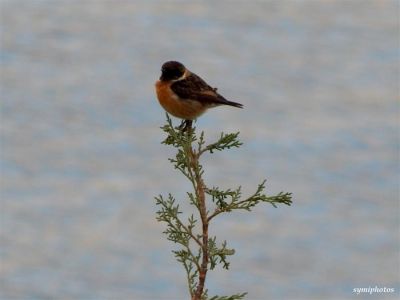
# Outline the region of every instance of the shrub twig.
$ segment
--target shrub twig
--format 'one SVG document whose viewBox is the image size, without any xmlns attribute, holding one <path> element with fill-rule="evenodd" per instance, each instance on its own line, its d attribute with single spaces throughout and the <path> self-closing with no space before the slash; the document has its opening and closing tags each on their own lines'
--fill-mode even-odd
<svg viewBox="0 0 400 300">
<path fill-rule="evenodd" d="M 243 299 L 247 293 L 239 293 L 229 296 L 214 296 L 209 298 L 205 284 L 208 270 L 213 270 L 220 263 L 224 269 L 229 269 L 228 257 L 234 254 L 235 250 L 227 247 L 227 242 L 223 241 L 219 246 L 217 238 L 209 236 L 209 223 L 220 214 L 240 210 L 250 211 L 253 207 L 262 202 L 269 203 L 275 207 L 279 204 L 292 205 L 292 194 L 281 192 L 279 194 L 271 196 L 264 194 L 266 180 L 259 184 L 254 194 L 246 198 L 242 198 L 241 188 L 223 190 L 217 187 L 208 188 L 205 184 L 203 178 L 204 171 L 199 158 L 207 152 L 221 151 L 232 148 L 239 148 L 242 144 L 238 139 L 239 133 L 222 133 L 216 142 L 206 145 L 203 131 L 198 138 L 196 134 L 196 128 L 188 128 L 184 131 L 174 127 L 170 118 L 167 113 L 167 124 L 160 128 L 168 135 L 162 143 L 176 148 L 177 152 L 174 158 L 169 159 L 176 169 L 180 171 L 191 183 L 194 191 L 188 193 L 189 203 L 195 206 L 199 214 L 199 218 L 191 215 L 185 223 L 180 217 L 181 211 L 174 197 L 170 193 L 166 199 L 161 195 L 155 198 L 159 209 L 157 213 L 157 220 L 166 223 L 167 228 L 164 232 L 169 240 L 182 246 L 173 252 L 178 262 L 182 264 L 185 270 L 188 284 L 189 293 L 192 300 L 232 300 Z M 217 207 L 211 212 L 207 209 L 206 194 Z"/>
</svg>

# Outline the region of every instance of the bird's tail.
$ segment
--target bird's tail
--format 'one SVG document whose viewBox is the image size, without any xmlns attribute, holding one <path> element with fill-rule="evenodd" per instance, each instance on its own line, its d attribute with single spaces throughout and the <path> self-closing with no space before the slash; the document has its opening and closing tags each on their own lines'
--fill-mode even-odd
<svg viewBox="0 0 400 300">
<path fill-rule="evenodd" d="M 227 100 L 224 104 L 231 106 L 233 106 L 239 108 L 243 108 L 243 105 L 239 103 L 231 101 L 229 101 Z"/>
</svg>

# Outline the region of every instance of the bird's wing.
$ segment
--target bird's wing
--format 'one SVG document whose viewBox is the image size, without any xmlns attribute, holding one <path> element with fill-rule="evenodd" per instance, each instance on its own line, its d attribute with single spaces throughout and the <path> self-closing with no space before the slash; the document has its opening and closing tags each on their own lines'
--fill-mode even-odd
<svg viewBox="0 0 400 300">
<path fill-rule="evenodd" d="M 182 99 L 191 99 L 208 104 L 226 104 L 227 100 L 216 92 L 216 88 L 213 88 L 206 83 L 205 81 L 195 74 L 192 73 L 184 79 L 175 82 L 171 85 L 171 89 Z"/>
</svg>

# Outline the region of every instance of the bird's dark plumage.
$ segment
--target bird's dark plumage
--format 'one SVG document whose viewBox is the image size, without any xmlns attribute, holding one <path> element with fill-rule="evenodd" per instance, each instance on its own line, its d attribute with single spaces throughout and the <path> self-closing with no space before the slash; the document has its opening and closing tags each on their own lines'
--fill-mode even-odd
<svg viewBox="0 0 400 300">
<path fill-rule="evenodd" d="M 226 99 L 216 91 L 217 89 L 210 86 L 202 79 L 194 73 L 190 73 L 187 77 L 181 80 L 176 81 L 171 84 L 171 88 L 180 98 L 185 99 L 191 99 L 196 100 L 205 104 L 214 105 L 228 105 L 237 107 L 242 108 L 243 106 L 242 104 L 230 101 Z"/>
</svg>

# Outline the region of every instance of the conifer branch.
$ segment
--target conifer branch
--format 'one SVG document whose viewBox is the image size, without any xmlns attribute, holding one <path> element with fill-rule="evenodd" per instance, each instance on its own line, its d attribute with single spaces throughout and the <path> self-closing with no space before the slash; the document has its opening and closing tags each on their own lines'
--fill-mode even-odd
<svg viewBox="0 0 400 300">
<path fill-rule="evenodd" d="M 229 149 L 233 147 L 239 148 L 243 143 L 242 143 L 237 139 L 239 134 L 239 132 L 236 133 L 231 133 L 227 134 L 221 133 L 220 137 L 218 141 L 209 145 L 204 148 L 200 147 L 198 152 L 200 157 L 204 152 L 210 151 L 208 152 L 212 153 L 215 151 L 221 151 L 225 149 Z M 203 132 L 202 135 L 203 137 Z"/>
<path fill-rule="evenodd" d="M 276 209 L 278 204 L 285 204 L 290 206 L 292 202 L 292 193 L 285 193 L 281 192 L 275 196 L 268 196 L 262 193 L 265 188 L 266 179 L 258 186 L 258 187 L 255 193 L 249 197 L 243 200 L 240 200 L 241 192 L 241 187 L 234 191 L 232 191 L 229 189 L 225 191 L 221 191 L 216 188 L 212 189 L 206 192 L 211 195 L 213 200 L 217 203 L 217 207 L 215 210 L 208 218 L 209 222 L 213 218 L 221 213 L 226 212 L 230 212 L 233 210 L 242 210 L 251 211 L 251 208 L 255 206 L 260 202 L 264 202 L 272 204 Z M 232 198 L 229 203 L 224 200 L 228 197 Z"/>
<path fill-rule="evenodd" d="M 190 204 L 196 207 L 198 214 L 198 218 L 192 215 L 188 219 L 186 225 L 179 216 L 181 212 L 178 205 L 170 193 L 166 199 L 162 195 L 155 197 L 156 203 L 160 208 L 157 212 L 157 220 L 166 223 L 167 228 L 164 232 L 168 239 L 181 246 L 182 248 L 173 252 L 178 262 L 182 264 L 186 273 L 189 293 L 192 300 L 232 300 L 243 299 L 247 293 L 236 294 L 229 296 L 218 296 L 208 297 L 208 291 L 205 287 L 207 272 L 219 265 L 228 270 L 230 265 L 228 257 L 234 255 L 235 250 L 227 247 L 227 242 L 218 243 L 216 236 L 209 237 L 209 225 L 212 219 L 220 214 L 238 210 L 250 211 L 253 207 L 262 202 L 269 203 L 275 207 L 279 204 L 292 205 L 291 193 L 280 193 L 274 196 L 268 196 L 264 193 L 266 180 L 258 185 L 255 193 L 249 197 L 242 199 L 241 188 L 222 190 L 217 187 L 207 188 L 203 180 L 204 170 L 198 159 L 206 152 L 221 151 L 227 149 L 240 147 L 242 144 L 238 139 L 239 132 L 226 134 L 222 133 L 216 142 L 206 145 L 203 131 L 197 139 L 195 128 L 187 128 L 186 132 L 174 127 L 171 120 L 167 114 L 167 124 L 160 128 L 168 135 L 162 143 L 178 149 L 175 157 L 168 160 L 192 183 L 193 191 L 187 193 Z M 207 209 L 206 194 L 217 207 L 211 214 Z"/>
</svg>

